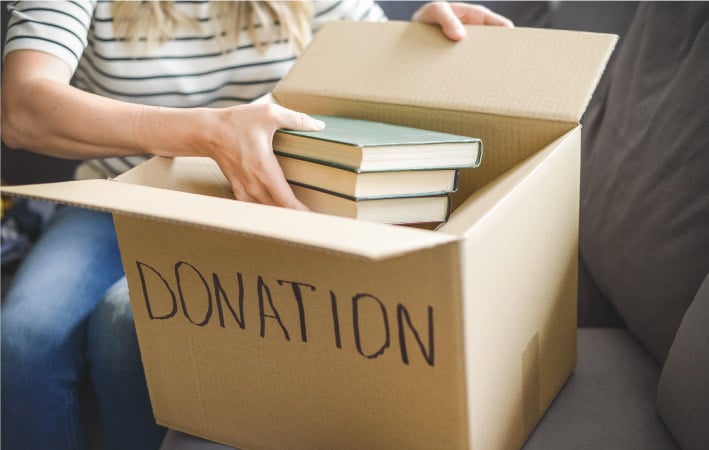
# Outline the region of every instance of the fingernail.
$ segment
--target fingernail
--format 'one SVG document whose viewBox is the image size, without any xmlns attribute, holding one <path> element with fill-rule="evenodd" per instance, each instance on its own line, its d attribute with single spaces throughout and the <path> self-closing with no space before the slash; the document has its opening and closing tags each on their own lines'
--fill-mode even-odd
<svg viewBox="0 0 709 450">
<path fill-rule="evenodd" d="M 456 26 L 451 29 L 452 38 L 453 37 L 459 39 L 460 39 L 466 36 L 466 32 L 464 28 L 461 26 Z"/>
<path fill-rule="evenodd" d="M 313 123 L 313 127 L 317 130 L 319 131 L 325 129 L 325 124 L 323 121 L 316 119 L 312 118 Z"/>
</svg>

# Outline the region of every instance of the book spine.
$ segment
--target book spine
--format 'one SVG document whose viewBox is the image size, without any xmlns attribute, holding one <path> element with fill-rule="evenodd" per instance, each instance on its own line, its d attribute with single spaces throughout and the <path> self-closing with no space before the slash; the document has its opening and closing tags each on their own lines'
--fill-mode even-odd
<svg viewBox="0 0 709 450">
<path fill-rule="evenodd" d="M 483 144 L 482 140 L 479 139 L 477 140 L 478 144 L 478 152 L 476 160 L 473 166 L 471 167 L 477 167 L 481 165 L 483 154 Z"/>
</svg>

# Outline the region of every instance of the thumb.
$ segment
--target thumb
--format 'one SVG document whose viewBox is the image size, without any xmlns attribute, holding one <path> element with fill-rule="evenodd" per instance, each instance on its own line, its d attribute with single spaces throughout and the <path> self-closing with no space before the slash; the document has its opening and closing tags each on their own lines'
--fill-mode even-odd
<svg viewBox="0 0 709 450">
<path fill-rule="evenodd" d="M 295 111 L 283 107 L 279 107 L 276 117 L 280 127 L 288 129 L 303 131 L 322 131 L 325 127 L 325 123 L 306 114 Z"/>
</svg>

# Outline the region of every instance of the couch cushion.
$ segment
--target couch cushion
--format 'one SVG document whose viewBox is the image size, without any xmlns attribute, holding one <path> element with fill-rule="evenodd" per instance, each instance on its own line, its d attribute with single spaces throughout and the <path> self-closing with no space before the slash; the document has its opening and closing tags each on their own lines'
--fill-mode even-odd
<svg viewBox="0 0 709 450">
<path fill-rule="evenodd" d="M 627 328 L 626 324 L 613 305 L 605 297 L 592 278 L 585 263 L 580 256 L 578 259 L 578 305 L 577 314 L 579 327 L 614 327 Z"/>
<path fill-rule="evenodd" d="M 172 430 L 169 430 L 159 450 L 235 450 L 235 448 L 211 442 L 183 433 Z"/>
<path fill-rule="evenodd" d="M 578 334 L 578 356 L 576 369 L 524 446 L 524 450 L 589 449 L 619 450 L 631 449 L 657 450 L 678 448 L 661 421 L 655 409 L 656 387 L 660 372 L 660 366 L 632 336 L 626 329 L 612 328 L 580 328 Z"/>
<path fill-rule="evenodd" d="M 709 449 L 709 273 L 692 304 L 686 312 L 671 348 L 661 374 L 657 394 L 657 407 L 660 415 L 678 442 L 687 450 Z"/>
<path fill-rule="evenodd" d="M 604 96 L 604 101 L 584 117 L 584 139 L 582 149 L 580 243 L 581 256 L 591 276 L 605 296 L 617 309 L 629 328 L 660 362 L 664 361 L 678 327 L 709 267 L 709 119 L 709 76 L 709 2 L 672 3 L 649 2 L 640 4 L 634 20 L 616 57 L 607 89 L 596 94 Z"/>
</svg>

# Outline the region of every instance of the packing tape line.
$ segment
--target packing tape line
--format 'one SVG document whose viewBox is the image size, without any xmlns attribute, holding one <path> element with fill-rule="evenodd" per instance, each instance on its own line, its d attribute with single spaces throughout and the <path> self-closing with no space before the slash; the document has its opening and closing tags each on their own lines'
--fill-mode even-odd
<svg viewBox="0 0 709 450">
<path fill-rule="evenodd" d="M 522 357 L 522 387 L 523 391 L 522 395 L 522 405 L 524 436 L 528 437 L 536 425 L 541 412 L 540 397 L 540 391 L 539 350 L 539 334 L 535 333 L 528 343 Z"/>
</svg>

